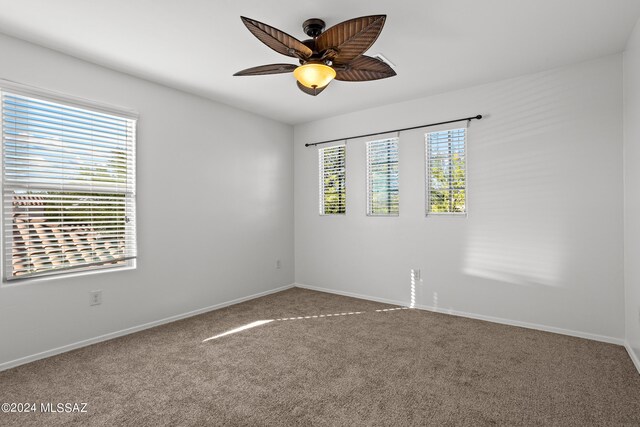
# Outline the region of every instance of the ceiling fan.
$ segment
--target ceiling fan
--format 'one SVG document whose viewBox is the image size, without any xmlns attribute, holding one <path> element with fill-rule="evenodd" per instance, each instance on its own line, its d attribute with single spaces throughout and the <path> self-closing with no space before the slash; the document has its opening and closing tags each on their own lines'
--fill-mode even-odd
<svg viewBox="0 0 640 427">
<path fill-rule="evenodd" d="M 242 21 L 251 33 L 270 48 L 281 54 L 298 59 L 301 65 L 289 64 L 285 63 L 264 65 L 250 68 L 237 72 L 233 76 L 252 76 L 293 72 L 300 90 L 307 94 L 315 96 L 322 92 L 333 79 L 344 81 L 368 81 L 391 77 L 396 75 L 395 71 L 386 63 L 376 58 L 363 55 L 377 39 L 383 28 L 387 15 L 372 15 L 347 20 L 324 31 L 325 21 L 315 18 L 306 20 L 303 24 L 303 30 L 311 39 L 301 41 L 273 27 L 249 18 L 241 17 Z"/>
</svg>

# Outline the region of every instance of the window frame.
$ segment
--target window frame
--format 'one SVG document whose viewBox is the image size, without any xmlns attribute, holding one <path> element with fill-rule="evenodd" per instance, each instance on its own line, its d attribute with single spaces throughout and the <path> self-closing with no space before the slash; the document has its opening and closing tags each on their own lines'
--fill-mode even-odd
<svg viewBox="0 0 640 427">
<path fill-rule="evenodd" d="M 0 263 L 0 288 L 57 279 L 112 272 L 132 270 L 137 268 L 137 249 L 138 245 L 137 214 L 137 127 L 139 115 L 136 111 L 58 92 L 18 83 L 0 78 L 0 99 L 4 93 L 32 98 L 42 101 L 60 104 L 68 107 L 82 109 L 101 114 L 105 114 L 132 121 L 131 128 L 132 132 L 130 152 L 132 159 L 131 164 L 133 168 L 130 186 L 131 194 L 124 196 L 130 198 L 132 209 L 126 212 L 133 224 L 131 238 L 133 242 L 131 246 L 135 248 L 136 256 L 124 257 L 123 264 L 83 265 L 75 267 L 43 272 L 22 277 L 7 278 L 7 251 L 9 243 L 6 238 L 6 208 L 4 200 L 5 188 L 4 179 L 2 179 L 1 187 L 3 200 L 0 207 L 0 255 L 3 259 Z M 4 178 L 5 174 L 5 152 L 4 129 L 0 134 L 0 172 Z M 0 101 L 0 123 L 4 122 L 4 103 Z"/>
<path fill-rule="evenodd" d="M 467 218 L 469 213 L 468 192 L 469 187 L 468 172 L 468 125 L 460 126 L 453 126 L 449 125 L 445 127 L 439 127 L 424 133 L 424 144 L 425 154 L 424 159 L 425 171 L 424 175 L 425 179 L 425 217 L 440 216 Z M 463 144 L 464 160 L 464 179 L 465 183 L 464 188 L 464 195 L 465 208 L 463 212 L 431 212 L 430 171 L 430 163 L 429 134 L 459 130 L 464 129 L 464 140 Z"/>
<path fill-rule="evenodd" d="M 399 173 L 399 162 L 400 158 L 399 154 L 400 148 L 400 140 L 398 136 L 394 137 L 391 137 L 367 141 L 365 145 L 366 167 L 365 174 L 366 172 L 366 215 L 370 217 L 399 217 L 400 213 L 400 202 L 399 198 L 400 194 Z M 388 141 L 395 141 L 397 153 L 397 158 L 395 162 L 397 164 L 398 174 L 397 182 L 398 186 L 398 204 L 397 213 L 373 213 L 371 210 L 371 197 L 372 195 L 370 167 L 370 145 L 376 143 L 385 142 Z"/>
<path fill-rule="evenodd" d="M 319 186 L 319 216 L 344 216 L 347 212 L 347 147 L 345 143 L 318 148 L 318 164 L 319 168 L 318 172 Z M 325 205 L 324 167 L 324 150 L 341 147 L 344 149 L 344 186 L 343 184 L 344 192 L 344 212 L 334 213 L 326 213 Z"/>
</svg>

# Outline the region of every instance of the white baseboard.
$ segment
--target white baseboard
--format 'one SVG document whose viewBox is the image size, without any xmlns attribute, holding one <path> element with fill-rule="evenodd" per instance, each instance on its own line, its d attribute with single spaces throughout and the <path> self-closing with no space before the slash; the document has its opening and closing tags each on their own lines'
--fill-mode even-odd
<svg viewBox="0 0 640 427">
<path fill-rule="evenodd" d="M 627 341 L 624 345 L 639 374 L 640 374 L 640 359 L 639 357 Z"/>
<path fill-rule="evenodd" d="M 417 305 L 413 308 L 429 311 L 469 318 L 524 328 L 537 330 L 582 338 L 624 346 L 625 342 L 624 339 L 588 333 L 532 323 L 489 316 L 436 307 L 420 305 Z M 296 287 L 330 293 L 345 296 L 373 301 L 401 306 L 408 306 L 406 302 L 392 300 L 365 295 L 302 284 L 296 283 L 293 285 Z"/>
<path fill-rule="evenodd" d="M 172 316 L 159 320 L 128 328 L 70 344 L 21 358 L 6 362 L 0 364 L 0 371 L 9 369 L 38 360 L 108 340 L 137 332 L 190 317 L 216 310 L 233 305 L 282 291 L 288 289 L 292 288 L 296 285 L 292 284 L 240 298 L 180 314 Z"/>
<path fill-rule="evenodd" d="M 28 363 L 94 344 L 137 332 L 190 317 L 205 313 L 296 287 L 389 304 L 401 306 L 406 306 L 405 302 L 319 287 L 306 285 L 298 283 L 294 283 L 267 291 L 240 298 L 181 314 L 103 335 L 17 359 L 0 364 L 0 372 L 9 369 Z M 455 310 L 450 310 L 426 306 L 415 306 L 418 309 L 453 315 L 520 327 L 572 336 L 624 346 L 638 371 L 640 374 L 640 360 L 628 343 L 621 339 L 542 325 L 468 313 Z"/>
</svg>

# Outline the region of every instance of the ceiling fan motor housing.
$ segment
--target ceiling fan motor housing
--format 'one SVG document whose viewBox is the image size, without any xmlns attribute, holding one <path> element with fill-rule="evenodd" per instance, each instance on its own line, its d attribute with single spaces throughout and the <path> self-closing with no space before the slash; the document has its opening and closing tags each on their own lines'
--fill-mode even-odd
<svg viewBox="0 0 640 427">
<path fill-rule="evenodd" d="M 325 28 L 325 23 L 323 20 L 316 18 L 312 18 L 305 21 L 302 26 L 305 33 L 310 37 L 315 38 L 319 36 Z"/>
</svg>

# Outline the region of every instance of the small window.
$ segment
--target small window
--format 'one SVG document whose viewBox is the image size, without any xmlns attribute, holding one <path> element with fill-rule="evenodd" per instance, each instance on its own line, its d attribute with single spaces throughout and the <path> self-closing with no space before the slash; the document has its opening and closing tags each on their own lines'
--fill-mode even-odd
<svg viewBox="0 0 640 427">
<path fill-rule="evenodd" d="M 434 214 L 466 214 L 466 128 L 441 131 L 426 133 L 426 159 L 427 215 Z"/>
<path fill-rule="evenodd" d="M 371 141 L 367 143 L 367 214 L 371 216 L 397 216 L 399 212 L 398 158 L 398 138 L 392 138 L 375 141 Z"/>
<path fill-rule="evenodd" d="M 2 111 L 3 207 L 3 225 L 5 236 L 3 248 L 4 280 L 11 280 L 72 272 L 133 266 L 136 255 L 135 187 L 135 119 L 102 112 L 98 109 L 80 108 L 69 103 L 53 101 L 46 97 L 34 97 L 0 90 Z"/>
<path fill-rule="evenodd" d="M 320 193 L 320 215 L 346 214 L 345 159 L 346 161 L 346 149 L 345 145 L 337 146 L 319 149 Z"/>
</svg>

